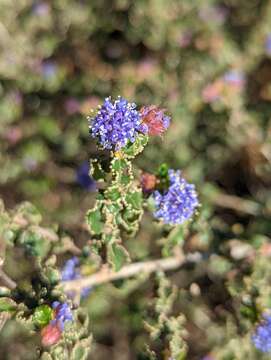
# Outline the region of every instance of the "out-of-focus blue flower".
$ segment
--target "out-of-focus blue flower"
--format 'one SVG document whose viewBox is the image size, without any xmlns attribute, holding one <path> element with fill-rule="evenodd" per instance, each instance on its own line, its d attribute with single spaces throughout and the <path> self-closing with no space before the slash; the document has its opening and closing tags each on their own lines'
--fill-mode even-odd
<svg viewBox="0 0 271 360">
<path fill-rule="evenodd" d="M 45 2 L 41 1 L 42 2 L 36 2 L 33 6 L 33 13 L 38 16 L 44 16 L 48 14 L 50 9 L 49 4 Z"/>
<path fill-rule="evenodd" d="M 73 280 L 81 278 L 81 274 L 79 266 L 79 260 L 78 258 L 74 256 L 66 261 L 62 269 L 61 273 L 62 281 L 66 281 Z M 88 296 L 91 290 L 91 287 L 86 287 L 88 288 L 84 288 L 81 293 L 81 297 L 83 298 Z"/>
<path fill-rule="evenodd" d="M 111 149 L 118 150 L 126 145 L 129 141 L 133 143 L 139 133 L 147 133 L 147 125 L 142 123 L 142 119 L 140 114 L 136 109 L 136 103 L 130 103 L 125 99 L 121 97 L 114 101 L 113 102 L 109 96 L 100 108 L 96 116 L 90 119 L 90 132 L 93 137 L 98 139 L 99 143 L 106 149 Z"/>
<path fill-rule="evenodd" d="M 50 79 L 54 77 L 56 73 L 57 69 L 57 65 L 52 61 L 48 60 L 42 63 L 42 74 L 45 79 Z"/>
<path fill-rule="evenodd" d="M 244 85 L 245 79 L 244 73 L 236 69 L 232 69 L 234 70 L 230 70 L 225 73 L 223 78 L 225 82 L 231 85 L 235 85 L 236 86 L 241 87 Z"/>
<path fill-rule="evenodd" d="M 59 327 L 62 332 L 64 329 L 65 322 L 69 321 L 73 321 L 73 315 L 71 310 L 68 304 L 66 303 L 61 303 L 57 301 L 54 301 L 52 304 L 52 308 L 55 309 L 55 318 L 49 323 L 52 325 L 53 325 L 57 324 Z"/>
<path fill-rule="evenodd" d="M 256 348 L 261 351 L 265 353 L 271 352 L 271 315 L 265 314 L 263 316 L 263 321 L 256 329 L 253 335 L 252 336 L 252 340 Z"/>
<path fill-rule="evenodd" d="M 79 168 L 77 169 L 76 178 L 79 185 L 83 188 L 89 191 L 93 191 L 96 189 L 96 185 L 95 180 L 90 177 L 89 172 L 89 164 L 86 160 L 85 162 L 81 164 Z"/>
<path fill-rule="evenodd" d="M 270 57 L 271 55 L 271 33 L 268 35 L 267 36 L 265 42 L 265 48 L 266 52 Z"/>
<path fill-rule="evenodd" d="M 159 191 L 155 191 L 153 196 L 155 201 L 156 209 L 154 216 L 159 219 L 161 219 L 167 224 L 175 225 L 180 224 L 191 218 L 196 208 L 199 204 L 197 194 L 195 190 L 195 185 L 187 183 L 185 179 L 181 177 L 181 172 L 170 169 L 168 173 L 169 177 L 170 185 L 167 191 L 161 194 Z"/>
</svg>

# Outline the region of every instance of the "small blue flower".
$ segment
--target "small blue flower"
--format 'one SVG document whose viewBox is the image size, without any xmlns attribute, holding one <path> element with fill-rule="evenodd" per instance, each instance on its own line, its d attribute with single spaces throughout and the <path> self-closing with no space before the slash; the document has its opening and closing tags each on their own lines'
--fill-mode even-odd
<svg viewBox="0 0 271 360">
<path fill-rule="evenodd" d="M 187 220 L 191 218 L 196 208 L 199 204 L 197 194 L 195 190 L 195 185 L 187 183 L 185 179 L 181 177 L 181 172 L 170 169 L 168 172 L 170 184 L 169 188 L 166 192 L 161 194 L 159 191 L 155 191 L 153 196 L 155 201 L 156 209 L 154 213 L 155 217 L 164 221 L 164 223 L 174 225 L 183 223 Z"/>
<path fill-rule="evenodd" d="M 81 278 L 81 275 L 79 265 L 79 259 L 75 256 L 67 260 L 64 265 L 61 272 L 62 280 L 63 281 L 75 280 Z M 82 298 L 87 297 L 91 291 L 91 287 L 87 287 L 82 290 L 81 295 Z M 72 293 L 71 296 L 72 298 Z"/>
<path fill-rule="evenodd" d="M 97 138 L 102 147 L 106 149 L 111 149 L 118 150 L 126 145 L 129 141 L 134 142 L 139 133 L 147 133 L 148 127 L 142 123 L 142 119 L 140 114 L 136 109 L 136 103 L 129 103 L 125 98 L 118 97 L 118 99 L 114 101 L 107 97 L 94 118 L 90 119 L 90 132 L 93 138 Z"/>
<path fill-rule="evenodd" d="M 83 188 L 89 191 L 94 191 L 96 188 L 95 180 L 90 177 L 89 172 L 89 164 L 86 160 L 85 162 L 81 164 L 79 168 L 77 169 L 76 178 L 79 185 Z"/>
<path fill-rule="evenodd" d="M 266 52 L 270 57 L 271 55 L 271 32 L 266 38 L 265 43 L 265 48 Z"/>
<path fill-rule="evenodd" d="M 245 81 L 245 77 L 243 72 L 236 69 L 231 69 L 233 70 L 230 70 L 225 73 L 223 78 L 225 82 L 232 85 L 243 86 L 243 85 Z"/>
<path fill-rule="evenodd" d="M 52 308 L 55 309 L 55 318 L 49 323 L 53 325 L 57 323 L 61 331 L 65 330 L 64 329 L 65 322 L 69 321 L 73 321 L 73 315 L 71 310 L 68 304 L 66 303 L 61 303 L 57 301 L 54 301 L 52 304 Z"/>
<path fill-rule="evenodd" d="M 48 60 L 47 60 L 42 63 L 42 74 L 45 79 L 50 79 L 54 78 L 55 75 L 57 71 L 57 66 L 55 62 Z"/>
<path fill-rule="evenodd" d="M 252 336 L 252 340 L 254 344 L 255 347 L 259 350 L 265 353 L 271 352 L 271 315 L 265 314 L 263 316 L 263 321 L 256 329 L 253 335 Z"/>
</svg>

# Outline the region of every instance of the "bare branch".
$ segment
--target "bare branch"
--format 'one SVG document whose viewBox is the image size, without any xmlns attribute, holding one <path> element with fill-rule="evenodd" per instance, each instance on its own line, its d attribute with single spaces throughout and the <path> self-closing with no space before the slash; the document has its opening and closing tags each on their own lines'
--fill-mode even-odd
<svg viewBox="0 0 271 360">
<path fill-rule="evenodd" d="M 161 270 L 165 271 L 175 269 L 181 266 L 184 262 L 185 258 L 180 249 L 176 255 L 177 256 L 170 257 L 163 259 L 154 260 L 150 261 L 134 263 L 123 267 L 120 271 L 116 272 L 112 270 L 107 267 L 103 268 L 98 272 L 90 276 L 79 279 L 69 281 L 62 283 L 65 292 L 81 292 L 85 288 L 105 283 L 112 281 L 126 278 L 134 276 L 141 272 L 146 273 L 150 273 L 155 272 Z"/>
<path fill-rule="evenodd" d="M 251 200 L 243 199 L 237 196 L 220 193 L 218 193 L 211 197 L 211 201 L 217 206 L 231 209 L 241 212 L 246 213 L 250 215 L 255 215 L 253 216 L 259 215 L 260 211 L 260 205 L 257 203 Z"/>
</svg>

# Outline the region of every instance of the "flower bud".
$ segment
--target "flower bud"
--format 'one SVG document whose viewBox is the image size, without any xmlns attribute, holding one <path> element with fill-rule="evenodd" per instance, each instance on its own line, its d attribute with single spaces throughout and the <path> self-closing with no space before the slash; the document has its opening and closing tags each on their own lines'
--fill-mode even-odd
<svg viewBox="0 0 271 360">
<path fill-rule="evenodd" d="M 57 343 L 61 337 L 61 331 L 58 326 L 57 324 L 50 324 L 48 325 L 42 329 L 41 334 L 41 341 L 43 346 L 48 347 L 53 345 Z"/>
</svg>

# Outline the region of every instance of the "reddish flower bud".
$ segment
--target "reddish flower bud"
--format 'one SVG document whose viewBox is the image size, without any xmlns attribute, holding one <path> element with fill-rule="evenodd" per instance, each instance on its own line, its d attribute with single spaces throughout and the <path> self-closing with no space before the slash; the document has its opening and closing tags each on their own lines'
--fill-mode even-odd
<svg viewBox="0 0 271 360">
<path fill-rule="evenodd" d="M 148 127 L 148 134 L 151 135 L 161 135 L 169 126 L 170 122 L 170 118 L 164 114 L 165 109 L 161 109 L 154 105 L 150 105 L 152 106 L 146 106 L 142 107 L 140 111 L 142 118 L 143 123 L 147 125 Z"/>
<path fill-rule="evenodd" d="M 48 347 L 53 345 L 57 343 L 61 337 L 61 331 L 58 326 L 57 324 L 48 324 L 48 325 L 44 327 L 41 331 L 41 341 L 43 346 Z"/>
<path fill-rule="evenodd" d="M 141 176 L 141 185 L 144 192 L 149 192 L 153 190 L 154 190 L 156 183 L 156 176 L 152 174 L 147 173 L 143 173 Z"/>
</svg>

